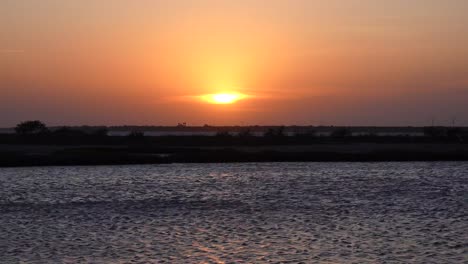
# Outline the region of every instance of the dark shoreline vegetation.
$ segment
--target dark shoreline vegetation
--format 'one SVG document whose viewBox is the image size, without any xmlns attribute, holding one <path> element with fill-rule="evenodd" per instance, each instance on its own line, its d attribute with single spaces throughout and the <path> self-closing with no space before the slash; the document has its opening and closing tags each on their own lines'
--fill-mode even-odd
<svg viewBox="0 0 468 264">
<path fill-rule="evenodd" d="M 392 136 L 382 136 L 371 133 L 358 135 L 353 135 L 352 128 L 336 127 L 327 136 L 319 135 L 312 129 L 291 135 L 286 135 L 286 127 L 271 127 L 264 130 L 263 136 L 254 136 L 250 127 L 240 131 L 234 135 L 220 127 L 215 136 L 190 135 L 180 136 L 145 136 L 142 131 L 135 130 L 126 136 L 108 136 L 108 128 L 102 127 L 87 130 L 66 127 L 50 129 L 39 121 L 23 122 L 17 126 L 15 134 L 0 134 L 0 167 L 66 165 L 107 165 L 132 164 L 252 162 L 304 162 L 319 161 L 323 162 L 356 161 L 468 161 L 468 130 L 464 128 L 433 127 L 419 128 L 425 133 L 421 136 L 400 135 Z M 189 127 L 179 127 L 180 130 L 193 129 Z"/>
</svg>

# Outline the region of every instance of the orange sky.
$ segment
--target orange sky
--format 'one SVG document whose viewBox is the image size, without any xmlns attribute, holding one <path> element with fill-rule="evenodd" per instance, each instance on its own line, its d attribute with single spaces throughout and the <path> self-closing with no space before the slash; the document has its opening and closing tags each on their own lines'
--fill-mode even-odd
<svg viewBox="0 0 468 264">
<path fill-rule="evenodd" d="M 468 2 L 464 0 L 398 0 L 394 1 L 364 0 L 287 0 L 245 0 L 233 1 L 211 0 L 152 1 L 100 0 L 63 1 L 59 0 L 2 0 L 0 4 L 0 126 L 11 126 L 26 119 L 40 119 L 51 125 L 103 124 L 108 125 L 135 124 L 173 125 L 183 121 L 191 125 L 304 124 L 321 125 L 429 125 L 433 116 L 439 124 L 448 125 L 454 117 L 458 123 L 468 125 Z M 249 96 L 233 104 L 225 105 L 210 104 L 197 97 L 226 91 L 238 92 Z"/>
</svg>

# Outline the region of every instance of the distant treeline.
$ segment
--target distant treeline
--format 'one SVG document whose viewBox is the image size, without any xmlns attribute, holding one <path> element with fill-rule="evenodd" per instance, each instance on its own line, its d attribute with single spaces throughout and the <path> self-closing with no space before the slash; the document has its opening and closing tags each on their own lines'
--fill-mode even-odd
<svg viewBox="0 0 468 264">
<path fill-rule="evenodd" d="M 225 130 L 218 130 L 215 136 L 189 135 L 181 136 L 145 136 L 144 132 L 137 130 L 128 132 L 128 135 L 118 137 L 108 136 L 110 130 L 106 127 L 87 127 L 83 129 L 75 127 L 63 127 L 50 129 L 43 123 L 39 121 L 27 121 L 17 125 L 14 134 L 0 134 L 0 144 L 37 144 L 80 145 L 97 145 L 147 144 L 179 146 L 195 146 L 200 145 L 204 146 L 229 145 L 292 145 L 334 142 L 366 142 L 389 143 L 410 143 L 443 142 L 463 143 L 468 142 L 468 132 L 467 128 L 447 127 L 426 127 L 422 128 L 424 136 L 400 135 L 379 135 L 371 132 L 353 135 L 352 128 L 336 127 L 327 135 L 320 134 L 315 129 L 304 130 L 293 135 L 286 133 L 286 127 L 282 126 L 268 128 L 261 136 L 255 136 L 251 128 L 246 128 L 235 133 Z"/>
<path fill-rule="evenodd" d="M 199 126 L 189 126 L 183 123 L 176 126 L 88 126 L 50 127 L 46 128 L 51 131 L 66 129 L 78 130 L 87 133 L 92 133 L 97 130 L 105 130 L 109 131 L 111 135 L 124 135 L 131 132 L 141 132 L 149 134 L 160 134 L 176 132 L 181 132 L 187 134 L 193 133 L 195 134 L 206 133 L 212 135 L 221 132 L 228 132 L 232 134 L 236 134 L 248 131 L 255 135 L 262 135 L 270 130 L 283 129 L 286 135 L 297 134 L 301 134 L 314 133 L 318 135 L 329 135 L 334 131 L 339 129 L 346 128 L 354 135 L 364 135 L 368 134 L 379 135 L 423 135 L 425 127 L 401 126 L 386 127 L 368 126 L 353 126 L 349 127 L 337 126 L 329 126 L 295 125 L 287 126 L 279 125 L 267 126 L 263 125 L 239 126 L 213 126 L 209 125 Z M 14 128 L 8 129 L 0 129 L 0 133 L 12 133 Z M 468 129 L 461 126 L 459 129 Z"/>
<path fill-rule="evenodd" d="M 109 129 L 105 127 L 71 127 L 49 128 L 41 121 L 28 121 L 17 125 L 13 134 L 0 134 L 0 167 L 19 166 L 80 165 L 131 164 L 147 164 L 201 162 L 290 162 L 317 161 L 468 161 L 468 132 L 466 128 L 444 127 L 431 127 L 421 128 L 423 135 L 379 135 L 372 133 L 353 134 L 353 128 L 335 127 L 328 134 L 324 135 L 312 129 L 304 130 L 295 134 L 287 133 L 287 127 L 280 126 L 267 128 L 260 136 L 247 126 L 237 131 L 219 129 L 214 135 L 149 136 L 138 130 L 130 131 L 126 136 L 109 136 Z"/>
</svg>

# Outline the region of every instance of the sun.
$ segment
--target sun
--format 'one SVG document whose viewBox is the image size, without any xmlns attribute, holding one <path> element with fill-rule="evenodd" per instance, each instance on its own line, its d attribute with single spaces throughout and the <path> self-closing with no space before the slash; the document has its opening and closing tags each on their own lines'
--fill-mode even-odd
<svg viewBox="0 0 468 264">
<path fill-rule="evenodd" d="M 219 104 L 229 104 L 233 103 L 238 100 L 239 96 L 235 94 L 222 93 L 220 94 L 214 94 L 212 100 L 213 98 L 213 101 Z"/>
<path fill-rule="evenodd" d="M 246 98 L 246 95 L 239 93 L 231 92 L 227 92 L 225 93 L 220 93 L 203 95 L 202 98 L 205 101 L 212 104 L 231 104 L 235 103 L 240 100 Z"/>
</svg>

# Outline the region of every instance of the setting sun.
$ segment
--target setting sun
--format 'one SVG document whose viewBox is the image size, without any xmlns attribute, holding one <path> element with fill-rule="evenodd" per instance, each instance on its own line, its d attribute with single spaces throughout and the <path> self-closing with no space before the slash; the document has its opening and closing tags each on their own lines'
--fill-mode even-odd
<svg viewBox="0 0 468 264">
<path fill-rule="evenodd" d="M 246 95 L 238 93 L 218 93 L 216 94 L 210 94 L 202 96 L 202 99 L 207 102 L 213 104 L 232 104 L 242 99 L 246 98 Z"/>
</svg>

